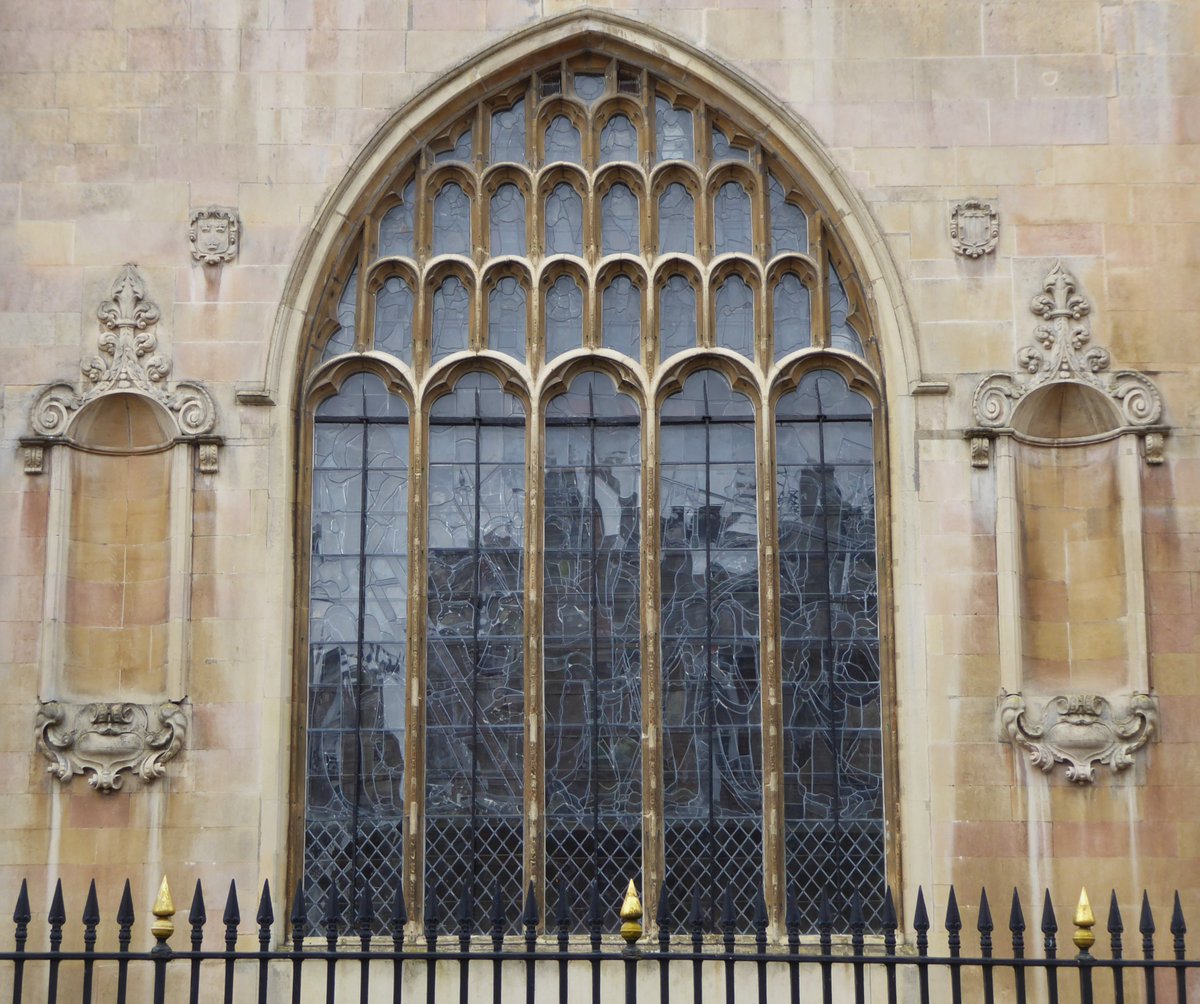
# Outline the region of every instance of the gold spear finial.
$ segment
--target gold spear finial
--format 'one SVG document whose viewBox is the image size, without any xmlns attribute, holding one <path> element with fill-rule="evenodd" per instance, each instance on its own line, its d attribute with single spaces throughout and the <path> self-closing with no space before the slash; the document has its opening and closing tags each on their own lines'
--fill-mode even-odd
<svg viewBox="0 0 1200 1004">
<path fill-rule="evenodd" d="M 1091 929 L 1096 923 L 1094 914 L 1084 886 L 1081 891 L 1073 920 L 1076 928 L 1072 940 L 1082 955 L 1087 955 L 1095 940 Z"/>
<path fill-rule="evenodd" d="M 152 911 L 156 919 L 151 927 L 151 932 L 159 943 L 156 947 L 165 948 L 167 940 L 174 932 L 174 925 L 171 919 L 175 913 L 175 908 L 169 888 L 167 878 L 164 874 Z"/>
<path fill-rule="evenodd" d="M 643 915 L 642 907 L 634 881 L 630 880 L 626 894 L 619 913 L 622 924 L 620 930 L 621 935 L 629 946 L 633 946 L 642 935 L 643 929 L 640 922 Z"/>
</svg>

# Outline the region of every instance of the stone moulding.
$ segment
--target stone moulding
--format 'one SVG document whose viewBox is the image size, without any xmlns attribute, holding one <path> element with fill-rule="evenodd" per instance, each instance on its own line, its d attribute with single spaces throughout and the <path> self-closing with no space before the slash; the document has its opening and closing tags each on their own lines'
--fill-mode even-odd
<svg viewBox="0 0 1200 1004">
<path fill-rule="evenodd" d="M 33 434 L 20 439 L 26 474 L 43 473 L 45 449 L 59 442 L 70 442 L 70 424 L 86 405 L 109 394 L 133 394 L 148 398 L 164 408 L 174 422 L 177 440 L 199 443 L 199 465 L 202 472 L 211 473 L 217 470 L 216 448 L 222 439 L 212 433 L 216 423 L 216 408 L 208 391 L 199 383 L 188 381 L 167 382 L 171 361 L 159 353 L 155 327 L 160 316 L 159 308 L 148 295 L 146 285 L 135 264 L 125 264 L 113 284 L 110 296 L 96 308 L 101 327 L 98 337 L 98 354 L 85 357 L 81 363 L 82 381 L 78 387 L 62 381 L 45 386 L 34 402 L 30 422 Z"/>
<path fill-rule="evenodd" d="M 1152 465 L 1163 463 L 1164 438 L 1169 429 L 1161 424 L 1163 401 L 1157 386 L 1144 374 L 1132 370 L 1110 371 L 1111 359 L 1108 349 L 1092 344 L 1088 318 L 1091 308 L 1086 298 L 1077 292 L 1075 278 L 1058 259 L 1043 280 L 1042 291 L 1033 298 L 1029 309 L 1043 321 L 1035 327 L 1033 341 L 1017 352 L 1017 373 L 992 373 L 981 380 L 974 392 L 972 406 L 976 425 L 964 433 L 970 444 L 973 467 L 989 467 L 992 440 L 1001 435 L 1014 435 L 1013 416 L 1019 403 L 1032 392 L 1053 384 L 1074 384 L 1093 389 L 1112 401 L 1121 420 L 1101 438 L 1130 431 L 1143 438 L 1145 462 Z"/>
<path fill-rule="evenodd" d="M 998 213 L 992 206 L 977 199 L 969 199 L 954 204 L 950 215 L 949 234 L 954 252 L 961 256 L 977 259 L 994 251 L 998 244 L 999 224 Z"/>
<path fill-rule="evenodd" d="M 91 787 L 105 794 L 122 788 L 124 771 L 130 771 L 148 783 L 165 774 L 164 764 L 174 758 L 182 748 L 188 727 L 182 701 L 148 705 L 122 702 L 73 705 L 48 700 L 40 704 L 37 714 L 37 747 L 51 763 L 47 770 L 61 782 L 69 782 L 74 775 L 86 773 Z"/>
<path fill-rule="evenodd" d="M 1065 763 L 1067 779 L 1082 785 L 1095 782 L 1095 764 L 1107 765 L 1114 773 L 1134 764 L 1133 754 L 1148 742 L 1157 730 L 1159 720 L 1157 700 L 1149 694 L 1136 692 L 1123 701 L 1125 712 L 1121 716 L 1106 697 L 1090 694 L 1073 694 L 1053 696 L 1045 700 L 1040 713 L 1034 713 L 1022 693 L 1001 693 L 999 708 L 1002 736 L 1029 753 L 1031 763 L 1049 774 L 1057 763 Z"/>
</svg>

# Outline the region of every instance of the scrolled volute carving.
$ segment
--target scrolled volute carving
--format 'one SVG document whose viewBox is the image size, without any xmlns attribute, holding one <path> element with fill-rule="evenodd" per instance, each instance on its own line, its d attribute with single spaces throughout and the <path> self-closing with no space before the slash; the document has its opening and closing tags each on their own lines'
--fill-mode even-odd
<svg viewBox="0 0 1200 1004">
<path fill-rule="evenodd" d="M 1157 700 L 1149 694 L 1136 692 L 1124 699 L 1124 713 L 1120 714 L 1107 697 L 1091 694 L 1056 695 L 1047 699 L 1039 712 L 1034 712 L 1021 693 L 1002 694 L 999 711 L 1002 735 L 1029 753 L 1031 763 L 1048 774 L 1057 763 L 1066 764 L 1066 778 L 1078 784 L 1089 784 L 1095 781 L 1095 764 L 1107 765 L 1114 773 L 1134 764 L 1133 754 L 1147 743 L 1158 728 Z"/>
<path fill-rule="evenodd" d="M 50 762 L 47 771 L 65 784 L 78 774 L 86 774 L 89 786 L 105 794 L 121 789 L 126 770 L 149 782 L 163 775 L 166 764 L 182 750 L 187 728 L 187 720 L 182 702 L 166 702 L 155 706 L 123 702 L 99 702 L 76 706 L 49 700 L 40 704 L 37 714 L 37 747 Z"/>
</svg>

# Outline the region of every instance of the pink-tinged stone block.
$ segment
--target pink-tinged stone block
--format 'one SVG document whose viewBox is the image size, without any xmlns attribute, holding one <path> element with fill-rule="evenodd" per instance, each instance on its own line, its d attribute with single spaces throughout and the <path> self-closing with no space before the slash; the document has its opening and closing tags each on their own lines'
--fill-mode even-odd
<svg viewBox="0 0 1200 1004">
<path fill-rule="evenodd" d="M 991 138 L 994 145 L 1001 146 L 1035 144 L 1104 144 L 1109 138 L 1107 100 L 1097 97 L 1076 98 L 1043 98 L 1024 101 L 991 101 Z"/>
</svg>

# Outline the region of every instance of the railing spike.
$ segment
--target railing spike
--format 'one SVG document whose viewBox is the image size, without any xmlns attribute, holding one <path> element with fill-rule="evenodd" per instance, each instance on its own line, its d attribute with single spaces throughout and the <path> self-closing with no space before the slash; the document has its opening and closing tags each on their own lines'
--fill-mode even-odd
<svg viewBox="0 0 1200 1004">
<path fill-rule="evenodd" d="M 981 934 L 985 933 L 990 935 L 994 928 L 989 902 L 985 887 L 981 891 L 979 912 L 977 922 L 977 929 Z"/>
<path fill-rule="evenodd" d="M 1144 890 L 1141 908 L 1139 924 L 1139 931 L 1144 936 L 1154 934 L 1156 929 L 1148 896 L 1148 893 Z"/>
<path fill-rule="evenodd" d="M 957 902 L 956 893 L 953 885 L 950 885 L 945 921 L 946 930 L 952 934 L 961 931 L 962 925 L 960 913 Z"/>
<path fill-rule="evenodd" d="M 896 932 L 898 925 L 898 920 L 891 886 L 887 885 L 882 910 L 881 925 L 885 935 L 885 952 L 889 955 L 895 954 L 896 946 Z"/>
<path fill-rule="evenodd" d="M 589 903 L 586 921 L 594 950 L 597 950 L 603 930 L 603 910 L 599 875 L 592 883 L 589 893 Z"/>
<path fill-rule="evenodd" d="M 369 950 L 375 914 L 373 898 L 368 881 L 363 880 L 360 885 L 358 900 L 356 906 L 356 921 L 359 937 L 364 951 Z"/>
<path fill-rule="evenodd" d="M 65 923 L 66 917 L 61 878 L 56 883 L 55 889 L 53 894 L 47 919 L 51 925 L 56 925 L 60 926 Z"/>
<path fill-rule="evenodd" d="M 755 930 L 756 950 L 761 953 L 766 952 L 766 939 L 768 923 L 768 914 L 763 887 L 760 885 L 757 889 L 755 900 L 755 905 L 753 917 L 753 925 Z"/>
<path fill-rule="evenodd" d="M 402 882 L 398 882 L 391 909 L 390 923 L 391 933 L 395 947 L 399 947 L 404 937 L 404 930 L 408 922 L 407 906 L 404 895 Z"/>
<path fill-rule="evenodd" d="M 235 930 L 241 919 L 240 914 L 240 909 L 236 887 L 236 880 L 231 880 L 222 919 L 223 923 L 228 927 L 233 926 Z"/>
<path fill-rule="evenodd" d="M 540 917 L 535 885 L 532 879 L 528 885 L 522 917 L 522 922 L 527 932 L 532 928 L 536 931 Z"/>
<path fill-rule="evenodd" d="M 1174 899 L 1170 930 L 1174 938 L 1174 949 L 1176 958 L 1182 960 L 1185 956 L 1185 936 L 1187 928 L 1181 905 L 1180 895 L 1176 889 Z"/>
<path fill-rule="evenodd" d="M 292 910 L 290 916 L 290 920 L 293 931 L 293 940 L 302 942 L 307 933 L 308 920 L 307 905 L 302 879 L 297 881 L 293 898 Z"/>
<path fill-rule="evenodd" d="M 1122 917 L 1119 908 L 1115 889 L 1110 891 L 1110 902 L 1106 928 L 1110 935 L 1110 952 L 1113 959 L 1121 959 L 1123 954 L 1122 935 L 1124 930 Z"/>
<path fill-rule="evenodd" d="M 121 951 L 127 950 L 131 941 L 132 933 L 132 927 L 135 921 L 135 914 L 131 892 L 130 882 L 126 878 L 116 917 L 118 924 L 118 944 Z"/>
<path fill-rule="evenodd" d="M 494 886 L 489 920 L 490 920 L 493 942 L 498 951 L 508 922 L 500 877 L 497 875 Z"/>
<path fill-rule="evenodd" d="M 19 925 L 27 925 L 30 921 L 32 917 L 28 894 L 27 881 L 23 878 L 21 884 L 13 914 L 13 923 Z"/>
<path fill-rule="evenodd" d="M 922 887 L 918 886 L 917 900 L 915 905 L 913 926 L 917 933 L 916 946 L 919 954 L 924 956 L 928 952 L 928 932 L 930 924 Z"/>
<path fill-rule="evenodd" d="M 474 881 L 469 877 L 464 879 L 457 907 L 456 918 L 460 941 L 469 946 L 470 937 L 474 927 L 475 912 L 474 891 Z"/>
<path fill-rule="evenodd" d="M 426 896 L 425 915 L 424 919 L 427 935 L 431 933 L 436 936 L 441 919 L 440 884 L 437 878 L 433 877 L 430 881 Z"/>
<path fill-rule="evenodd" d="M 1019 895 L 1018 890 L 1014 887 L 1011 901 L 1009 922 L 1008 925 L 1011 932 L 1016 933 L 1024 933 L 1026 926 L 1022 906 Z"/>
<path fill-rule="evenodd" d="M 693 888 L 692 900 L 689 915 L 689 928 L 694 942 L 698 941 L 703 935 L 705 924 L 705 916 L 702 896 L 698 886 Z"/>
<path fill-rule="evenodd" d="M 566 885 L 565 876 L 560 874 L 556 888 L 556 908 L 555 917 L 559 940 L 564 951 L 566 947 L 566 940 L 569 936 L 570 929 L 573 918 L 571 912 Z"/>
<path fill-rule="evenodd" d="M 1054 935 L 1058 932 L 1058 927 L 1055 913 L 1048 889 L 1046 889 L 1044 896 L 1041 926 L 1042 933 L 1049 937 Z"/>
<path fill-rule="evenodd" d="M 788 934 L 789 945 L 798 945 L 798 941 L 802 924 L 802 915 L 793 890 L 789 889 L 786 898 L 785 926 Z"/>
<path fill-rule="evenodd" d="M 668 951 L 670 946 L 671 929 L 674 923 L 671 906 L 671 897 L 668 884 L 664 879 L 659 888 L 659 897 L 657 905 L 655 918 L 660 946 L 662 952 Z"/>
<path fill-rule="evenodd" d="M 197 879 L 194 890 L 193 898 L 189 910 L 188 921 L 193 927 L 202 926 L 207 922 L 206 910 L 201 880 Z"/>
<path fill-rule="evenodd" d="M 99 924 L 101 919 L 99 911 L 96 890 L 95 881 L 93 878 L 90 883 L 81 920 L 85 926 L 94 927 Z"/>
<path fill-rule="evenodd" d="M 726 885 L 723 892 L 722 911 L 720 921 L 726 951 L 732 952 L 737 924 L 731 887 Z"/>
<path fill-rule="evenodd" d="M 274 913 L 269 884 L 269 880 L 264 880 L 262 892 L 260 898 L 256 919 L 259 926 L 258 937 L 261 951 L 268 951 L 271 937 L 271 928 L 274 922 Z"/>
</svg>

